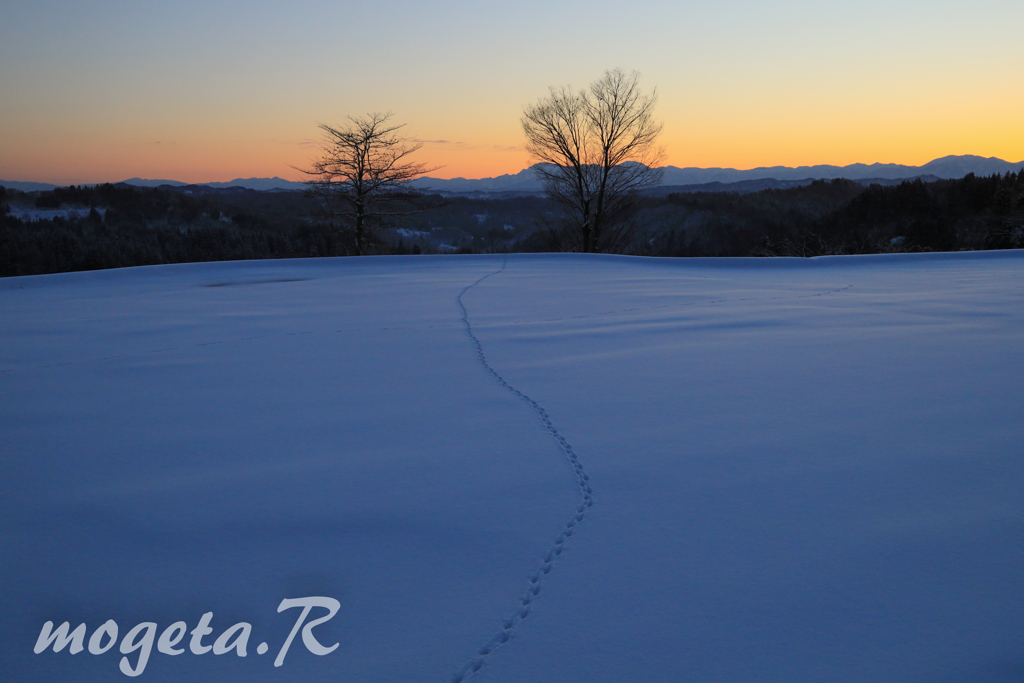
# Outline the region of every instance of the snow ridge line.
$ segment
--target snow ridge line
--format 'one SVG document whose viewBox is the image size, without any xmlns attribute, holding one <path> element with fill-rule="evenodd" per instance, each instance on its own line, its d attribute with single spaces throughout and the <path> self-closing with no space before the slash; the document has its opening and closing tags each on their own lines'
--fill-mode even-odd
<svg viewBox="0 0 1024 683">
<path fill-rule="evenodd" d="M 102 357 L 79 359 L 72 361 L 31 366 L 27 365 L 0 369 L 0 374 L 17 372 L 36 369 L 45 369 L 92 362 L 100 362 L 130 357 L 142 358 L 151 353 L 163 353 L 196 347 L 201 347 L 281 336 L 290 337 L 319 334 L 358 332 L 369 330 L 380 331 L 418 329 L 446 329 L 453 326 L 447 323 L 427 326 L 426 328 L 401 326 L 353 328 L 333 330 L 315 330 L 300 332 L 287 332 L 275 334 L 224 339 L 205 343 L 185 343 L 181 346 L 147 350 Z M 852 289 L 853 285 L 847 285 L 842 287 L 808 295 L 771 297 L 767 299 L 752 297 L 737 299 L 726 298 L 625 309 L 556 318 L 517 321 L 506 325 L 523 325 L 541 322 L 556 322 L 612 315 L 620 313 L 681 307 L 753 301 L 770 301 L 793 300 L 820 297 Z"/>
<path fill-rule="evenodd" d="M 509 325 L 516 325 L 531 324 L 539 322 L 558 322 L 566 320 L 573 320 L 612 315 L 623 313 L 671 308 L 679 308 L 726 303 L 733 303 L 753 301 L 765 301 L 794 300 L 819 297 L 841 292 L 851 289 L 854 285 L 846 285 L 841 287 L 812 294 L 796 296 L 778 296 L 765 299 L 761 297 L 749 297 L 737 299 L 729 298 L 724 298 L 683 302 L 679 303 L 611 310 L 594 313 L 543 319 L 524 320 L 505 324 Z"/>
<path fill-rule="evenodd" d="M 528 588 L 520 600 L 521 604 L 503 623 L 503 628 L 484 643 L 469 660 L 450 677 L 450 683 L 461 683 L 482 669 L 488 657 L 500 647 L 510 641 L 517 626 L 529 615 L 534 601 L 541 589 L 542 578 L 551 571 L 555 559 L 562 553 L 567 539 L 572 536 L 577 525 L 583 521 L 593 502 L 590 480 L 571 445 L 559 432 L 552 422 L 547 412 L 541 405 L 506 381 L 488 362 L 481 343 L 475 334 L 469 320 L 468 311 L 462 299 L 467 292 L 488 278 L 505 270 L 507 263 L 507 258 L 499 269 L 485 275 L 462 290 L 456 300 L 462 311 L 462 321 L 466 332 L 476 351 L 479 362 L 498 384 L 528 404 L 540 419 L 546 429 L 554 439 L 573 468 L 581 498 L 574 513 L 545 554 L 543 564 L 529 578 Z"/>
</svg>

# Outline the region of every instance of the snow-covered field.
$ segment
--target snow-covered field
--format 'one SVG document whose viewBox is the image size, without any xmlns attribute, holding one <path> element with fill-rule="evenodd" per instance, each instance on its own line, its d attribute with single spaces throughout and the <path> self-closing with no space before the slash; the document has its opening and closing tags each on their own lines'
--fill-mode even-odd
<svg viewBox="0 0 1024 683">
<path fill-rule="evenodd" d="M 51 220 L 55 218 L 75 219 L 88 216 L 90 212 L 89 207 L 63 206 L 56 209 L 40 209 L 33 206 L 19 205 L 10 205 L 10 214 L 24 222 L 28 222 L 44 220 Z M 106 207 L 97 207 L 97 211 L 101 216 L 106 214 Z"/>
<path fill-rule="evenodd" d="M 195 264 L 0 280 L 0 667 L 5 681 L 124 681 L 119 661 L 148 681 L 355 683 L 472 680 L 512 683 L 736 682 L 967 682 L 1024 681 L 1024 253 L 989 253 L 757 260 L 671 260 L 569 255 L 394 257 Z M 200 652 L 237 623 L 249 624 L 246 652 L 194 654 L 184 634 L 177 657 L 153 649 L 143 668 L 144 640 L 183 620 L 190 633 L 212 611 Z M 108 619 L 119 626 L 118 644 L 105 653 L 33 651 L 45 622 L 85 624 L 84 646 Z M 273 665 L 302 610 L 277 611 L 282 599 L 332 597 L 341 605 L 334 617 L 310 629 L 312 649 L 297 632 L 280 668 Z"/>
</svg>

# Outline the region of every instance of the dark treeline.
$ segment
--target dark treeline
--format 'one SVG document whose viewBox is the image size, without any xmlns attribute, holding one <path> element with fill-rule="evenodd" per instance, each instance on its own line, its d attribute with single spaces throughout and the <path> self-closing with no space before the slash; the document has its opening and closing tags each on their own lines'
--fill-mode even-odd
<svg viewBox="0 0 1024 683">
<path fill-rule="evenodd" d="M 864 186 L 849 180 L 817 181 L 805 187 L 765 191 L 743 195 L 721 193 L 668 195 L 664 200 L 646 200 L 636 215 L 641 229 L 635 253 L 669 256 L 817 256 L 821 255 L 1024 248 L 1024 172 L 980 178 L 970 175 L 960 179 L 924 183 L 917 181 L 891 186 Z"/>
<path fill-rule="evenodd" d="M 310 211 L 299 193 L 267 193 L 253 192 L 195 196 L 175 191 L 107 185 L 59 188 L 48 192 L 23 193 L 0 188 L 0 275 L 6 276 L 186 262 L 314 256 L 331 252 L 331 237 L 305 217 Z M 73 207 L 82 209 L 66 215 L 28 221 L 18 219 L 19 208 L 28 206 L 41 210 Z"/>
<path fill-rule="evenodd" d="M 172 263 L 252 259 L 345 256 L 354 254 L 346 234 L 322 219 L 322 212 L 314 199 L 295 192 L 217 191 L 142 188 L 120 185 L 62 187 L 51 191 L 25 193 L 0 187 L 0 276 L 24 275 Z M 506 251 L 531 232 L 536 221 L 550 219 L 551 211 L 546 199 L 535 197 L 487 200 L 462 198 L 446 199 L 435 195 L 410 198 L 418 211 L 384 226 L 372 254 L 464 253 Z"/>
<path fill-rule="evenodd" d="M 690 193 L 638 198 L 629 219 L 635 227 L 623 253 L 656 256 L 806 256 L 897 252 L 1024 248 L 1024 171 L 1001 176 L 866 187 L 848 180 L 818 181 L 804 187 L 750 193 Z M 26 193 L 0 188 L 0 275 L 7 276 L 185 262 L 350 255 L 346 236 L 318 218 L 316 201 L 294 192 L 197 192 L 104 185 Z M 529 252 L 559 250 L 562 217 L 555 204 L 544 198 L 527 196 L 497 199 L 444 198 L 434 195 L 409 198 L 418 211 L 382 228 L 374 253 Z"/>
</svg>

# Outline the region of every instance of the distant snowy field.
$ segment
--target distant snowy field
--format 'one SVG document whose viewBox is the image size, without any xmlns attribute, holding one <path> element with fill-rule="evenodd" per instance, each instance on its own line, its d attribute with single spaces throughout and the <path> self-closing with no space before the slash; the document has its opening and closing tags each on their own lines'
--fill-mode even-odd
<svg viewBox="0 0 1024 683">
<path fill-rule="evenodd" d="M 569 255 L 396 257 L 193 264 L 0 280 L 0 667 L 5 681 L 123 681 L 117 646 L 104 654 L 32 651 L 44 622 L 87 624 L 87 638 L 109 618 L 125 633 L 141 622 L 195 627 L 204 613 L 213 612 L 207 645 L 236 622 L 251 624 L 247 656 L 204 654 L 152 654 L 139 680 L 159 682 L 445 682 L 459 676 L 496 683 L 755 682 L 947 682 L 1024 681 L 1024 253 L 986 253 L 758 260 L 647 259 Z M 341 609 L 312 633 L 334 652 L 317 657 L 296 636 L 280 669 L 272 665 L 298 614 L 275 611 L 283 598 L 333 596 Z M 489 367 L 536 406 L 509 391 L 481 363 L 458 301 L 460 297 Z"/>
<path fill-rule="evenodd" d="M 24 222 L 28 222 L 44 220 L 51 220 L 55 218 L 76 219 L 88 216 L 90 212 L 88 207 L 63 206 L 56 209 L 40 209 L 33 206 L 19 205 L 15 204 L 9 206 L 11 215 Z M 97 207 L 97 211 L 101 216 L 106 214 L 106 208 Z"/>
</svg>

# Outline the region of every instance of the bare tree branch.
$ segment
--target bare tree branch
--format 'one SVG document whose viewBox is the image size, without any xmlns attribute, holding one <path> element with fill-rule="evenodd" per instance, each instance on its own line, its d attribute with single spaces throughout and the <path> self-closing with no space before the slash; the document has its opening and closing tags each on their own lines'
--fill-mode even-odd
<svg viewBox="0 0 1024 683">
<path fill-rule="evenodd" d="M 549 195 L 568 210 L 579 246 L 584 252 L 616 250 L 628 239 L 630 222 L 624 220 L 639 189 L 660 183 L 662 171 L 656 166 L 663 160 L 663 150 L 655 145 L 663 126 L 653 118 L 658 93 L 645 94 L 639 86 L 640 74 L 614 69 L 608 71 L 587 90 L 573 91 L 571 87 L 550 88 L 548 96 L 525 108 L 521 119 L 527 148 Z"/>
<path fill-rule="evenodd" d="M 356 255 L 364 255 L 374 237 L 373 224 L 385 216 L 405 215 L 414 211 L 400 211 L 392 208 L 400 194 L 408 191 L 407 182 L 437 169 L 407 159 L 422 147 L 397 133 L 405 124 L 391 124 L 392 113 L 371 113 L 361 117 L 347 117 L 347 125 L 343 127 L 318 124 L 324 134 L 321 156 L 313 161 L 310 169 L 297 169 L 311 178 L 305 182 L 309 194 L 323 199 L 323 207 L 330 221 L 352 228 Z"/>
</svg>

